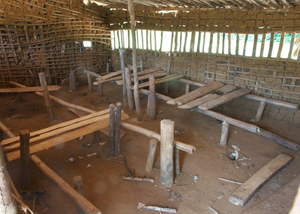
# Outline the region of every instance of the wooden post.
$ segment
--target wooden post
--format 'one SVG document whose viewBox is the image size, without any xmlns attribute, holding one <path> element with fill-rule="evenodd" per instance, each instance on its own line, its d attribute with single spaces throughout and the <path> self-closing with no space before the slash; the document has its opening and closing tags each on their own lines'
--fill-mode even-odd
<svg viewBox="0 0 300 214">
<path fill-rule="evenodd" d="M 87 77 L 88 81 L 89 92 L 92 92 L 93 90 L 93 86 L 92 81 L 91 77 L 92 78 L 90 74 L 91 73 L 87 73 Z"/>
<path fill-rule="evenodd" d="M 107 73 L 109 73 L 109 63 L 107 63 L 106 72 Z"/>
<path fill-rule="evenodd" d="M 175 162 L 175 174 L 176 176 L 180 174 L 180 160 L 179 149 L 175 148 L 174 156 Z"/>
<path fill-rule="evenodd" d="M 109 137 L 110 151 L 110 155 L 113 156 L 114 156 L 115 146 L 114 148 L 115 144 L 115 106 L 114 104 L 110 104 L 109 107 Z"/>
<path fill-rule="evenodd" d="M 98 96 L 101 97 L 103 96 L 103 85 L 104 84 L 100 83 L 98 85 Z"/>
<path fill-rule="evenodd" d="M 125 70 L 125 79 L 126 87 L 126 91 L 128 102 L 127 101 L 128 107 L 129 110 L 133 110 L 134 108 L 134 104 L 131 88 L 131 80 L 130 69 L 126 67 Z M 123 86 L 124 84 L 124 78 L 123 80 Z"/>
<path fill-rule="evenodd" d="M 141 55 L 140 58 L 140 71 L 143 71 L 144 70 L 143 63 L 143 59 Z"/>
<path fill-rule="evenodd" d="M 148 172 L 152 171 L 155 157 L 156 148 L 158 141 L 157 139 L 153 138 L 154 139 L 150 139 L 149 143 L 149 147 L 147 159 L 146 164 L 146 171 Z"/>
<path fill-rule="evenodd" d="M 3 154 L 2 148 L 0 145 L 0 210 L 2 211 L 1 214 L 18 214 L 18 212 L 16 204 L 12 197 L 11 190 L 9 182 L 8 173 L 6 167 Z"/>
<path fill-rule="evenodd" d="M 259 105 L 255 119 L 256 122 L 260 121 L 263 114 L 264 108 L 265 110 L 266 103 L 263 101 L 261 101 Z"/>
<path fill-rule="evenodd" d="M 115 140 L 114 144 L 115 142 L 114 149 L 114 156 L 120 156 L 120 133 L 121 117 L 122 103 L 118 102 L 116 108 L 116 112 L 115 129 Z"/>
<path fill-rule="evenodd" d="M 148 97 L 148 102 L 149 116 L 151 120 L 155 120 L 156 116 L 156 104 L 155 87 L 155 75 L 153 74 L 149 74 L 149 89 L 150 93 Z"/>
<path fill-rule="evenodd" d="M 134 83 L 134 91 L 135 107 L 138 121 L 142 121 L 141 110 L 140 106 L 139 91 L 139 84 L 137 70 L 137 64 L 136 47 L 135 28 L 135 16 L 133 4 L 133 0 L 128 0 L 128 7 L 130 15 L 131 24 L 132 40 L 133 43 L 132 48 L 132 59 L 133 65 Z"/>
<path fill-rule="evenodd" d="M 125 54 L 126 50 L 124 49 L 119 49 L 120 58 L 121 64 L 122 75 L 123 83 L 125 83 L 125 78 L 126 80 L 125 73 L 125 66 L 126 68 L 125 61 Z M 123 104 L 125 108 L 128 108 L 127 93 L 126 88 L 126 84 L 123 84 L 123 94 L 122 92 L 123 100 Z"/>
<path fill-rule="evenodd" d="M 166 76 L 169 76 L 171 72 L 172 60 L 168 60 Z M 168 94 L 169 82 L 166 82 L 165 85 L 165 94 L 167 95 Z"/>
<path fill-rule="evenodd" d="M 220 145 L 223 146 L 227 145 L 228 133 L 229 127 L 229 123 L 225 121 L 223 121 L 222 126 L 222 130 L 221 134 Z"/>
<path fill-rule="evenodd" d="M 81 176 L 76 176 L 73 178 L 74 188 L 80 195 L 83 195 L 82 188 L 82 180 Z M 77 206 L 77 210 L 79 214 L 85 214 L 85 213 L 81 208 L 80 206 Z"/>
<path fill-rule="evenodd" d="M 100 131 L 98 130 L 94 132 L 94 142 L 91 144 L 95 145 L 99 145 L 99 137 Z"/>
<path fill-rule="evenodd" d="M 163 186 L 170 187 L 172 186 L 174 178 L 174 126 L 174 122 L 166 119 L 161 121 L 161 143 L 160 147 L 161 147 L 160 151 L 160 155 L 161 175 L 161 183 Z"/>
<path fill-rule="evenodd" d="M 188 94 L 190 91 L 190 84 L 186 83 L 186 87 L 185 94 Z"/>
<path fill-rule="evenodd" d="M 74 92 L 76 91 L 76 77 L 75 72 L 76 71 L 72 70 L 69 75 L 70 89 L 73 93 Z"/>
<path fill-rule="evenodd" d="M 22 189 L 25 191 L 29 191 L 30 187 L 30 161 L 29 146 L 30 134 L 28 130 L 21 130 L 20 133 L 20 163 L 21 161 L 20 166 L 21 183 Z"/>
<path fill-rule="evenodd" d="M 55 116 L 52 106 L 49 93 L 45 77 L 45 75 L 42 71 L 40 74 L 39 72 L 39 78 L 42 89 L 45 102 L 50 115 L 50 118 L 53 119 L 54 119 Z"/>
</svg>

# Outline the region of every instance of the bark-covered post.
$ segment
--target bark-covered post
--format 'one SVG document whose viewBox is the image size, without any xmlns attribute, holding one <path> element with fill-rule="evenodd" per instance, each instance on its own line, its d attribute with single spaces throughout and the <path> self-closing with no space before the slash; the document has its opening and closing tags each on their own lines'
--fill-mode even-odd
<svg viewBox="0 0 300 214">
<path fill-rule="evenodd" d="M 160 156 L 161 176 L 161 183 L 163 186 L 170 187 L 172 186 L 174 179 L 174 122 L 170 120 L 166 119 L 161 121 L 161 143 L 160 148 L 161 146 L 160 152 Z"/>
<path fill-rule="evenodd" d="M 221 134 L 220 145 L 224 146 L 227 145 L 228 133 L 229 127 L 229 123 L 225 121 L 222 123 L 222 130 Z"/>
<path fill-rule="evenodd" d="M 122 103 L 118 102 L 116 108 L 116 113 L 115 130 L 115 148 L 114 148 L 115 150 L 114 155 L 116 156 L 120 156 L 120 131 L 121 121 L 121 117 Z"/>
<path fill-rule="evenodd" d="M 15 202 L 13 199 L 11 192 L 11 188 L 9 182 L 8 174 L 5 163 L 3 153 L 1 145 L 0 148 L 0 213 L 3 214 L 18 214 L 17 207 L 17 206 Z"/>
<path fill-rule="evenodd" d="M 139 91 L 139 85 L 137 69 L 137 60 L 136 47 L 135 28 L 135 16 L 133 4 L 133 0 L 128 0 L 128 7 L 130 15 L 131 26 L 132 38 L 132 59 L 133 65 L 134 83 L 134 92 L 135 106 L 137 118 L 138 121 L 142 121 L 141 110 L 140 106 Z"/>
<path fill-rule="evenodd" d="M 72 70 L 69 75 L 70 89 L 73 93 L 74 92 L 76 91 L 76 75 L 74 70 Z"/>
<path fill-rule="evenodd" d="M 167 69 L 166 75 L 169 76 L 171 72 L 172 60 L 168 60 Z M 169 87 L 169 82 L 166 82 L 165 85 L 165 93 L 167 96 Z"/>
<path fill-rule="evenodd" d="M 106 72 L 107 73 L 109 73 L 109 65 L 110 67 L 109 63 L 107 63 Z"/>
<path fill-rule="evenodd" d="M 113 156 L 114 156 L 115 150 L 115 106 L 114 104 L 110 104 L 109 107 L 109 137 L 110 151 L 110 155 Z"/>
<path fill-rule="evenodd" d="M 90 74 L 91 73 L 87 73 L 87 77 L 88 83 L 89 92 L 92 92 L 93 91 L 93 87 L 92 78 Z"/>
<path fill-rule="evenodd" d="M 155 87 L 155 75 L 153 74 L 149 74 L 149 89 L 150 93 L 148 97 L 149 101 L 148 102 L 149 108 L 148 106 L 149 112 L 149 116 L 151 120 L 155 120 L 156 116 L 156 104 Z"/>
<path fill-rule="evenodd" d="M 45 74 L 42 72 L 40 73 L 39 74 L 39 78 L 42 89 L 45 102 L 46 105 L 50 115 L 51 120 L 52 118 L 53 120 L 55 116 L 52 106 L 49 93 L 46 80 L 45 78 Z"/>
<path fill-rule="evenodd" d="M 123 106 L 126 108 L 128 108 L 127 95 L 126 88 L 126 84 L 124 84 L 126 82 L 125 79 L 126 79 L 125 76 L 125 66 L 126 68 L 125 61 L 125 54 L 126 50 L 124 49 L 119 49 L 120 59 L 121 63 L 122 77 L 123 81 L 123 91 L 122 95 L 123 99 Z"/>
<path fill-rule="evenodd" d="M 101 97 L 103 96 L 103 85 L 104 84 L 100 83 L 98 85 L 98 96 Z"/>
<path fill-rule="evenodd" d="M 83 195 L 82 188 L 82 177 L 80 176 L 76 176 L 73 178 L 74 188 L 80 195 Z M 77 206 L 77 210 L 79 214 L 85 214 L 85 213 L 80 206 Z"/>
<path fill-rule="evenodd" d="M 123 80 L 123 85 L 126 84 L 126 88 L 127 92 L 126 91 L 128 102 L 128 108 L 129 110 L 133 110 L 134 108 L 134 104 L 131 88 L 131 80 L 130 69 L 126 67 L 125 70 L 125 83 Z"/>
<path fill-rule="evenodd" d="M 186 94 L 190 92 L 190 84 L 186 83 L 186 87 L 185 94 Z"/>
<path fill-rule="evenodd" d="M 266 104 L 264 101 L 261 101 L 259 105 L 255 119 L 255 121 L 258 121 L 256 122 L 260 121 L 264 111 Z"/>
<path fill-rule="evenodd" d="M 175 162 L 175 174 L 176 176 L 180 174 L 180 160 L 179 149 L 175 148 L 174 156 Z"/>
<path fill-rule="evenodd" d="M 140 71 L 143 71 L 144 70 L 143 63 L 143 59 L 141 55 L 139 59 L 140 59 Z"/>
<path fill-rule="evenodd" d="M 30 187 L 30 157 L 29 148 L 30 134 L 28 130 L 21 130 L 20 133 L 20 167 L 21 185 L 23 190 L 25 191 L 29 191 Z"/>
<path fill-rule="evenodd" d="M 150 139 L 149 143 L 149 147 L 147 159 L 146 164 L 146 171 L 148 172 L 152 171 L 155 157 L 156 148 L 158 141 L 157 139 L 153 138 L 154 139 Z"/>
</svg>

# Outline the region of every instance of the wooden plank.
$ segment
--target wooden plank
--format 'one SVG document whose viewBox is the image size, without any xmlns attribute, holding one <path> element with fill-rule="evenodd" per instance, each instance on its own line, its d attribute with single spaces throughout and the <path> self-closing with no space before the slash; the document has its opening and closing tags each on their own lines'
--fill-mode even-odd
<svg viewBox="0 0 300 214">
<path fill-rule="evenodd" d="M 103 80 L 111 78 L 119 75 L 122 74 L 122 70 L 117 70 L 119 71 L 112 72 L 108 74 L 98 78 L 95 79 L 99 80 Z M 129 69 L 132 70 L 133 69 L 132 65 L 127 64 L 127 67 L 131 68 Z"/>
<path fill-rule="evenodd" d="M 155 80 L 155 84 L 157 84 L 170 81 L 177 79 L 179 79 L 183 77 L 184 75 L 179 74 L 176 74 L 172 75 L 161 78 Z M 140 83 L 139 88 L 149 87 L 147 86 L 149 86 L 149 82 L 146 82 L 141 84 Z"/>
<path fill-rule="evenodd" d="M 247 201 L 258 191 L 260 187 L 270 179 L 276 172 L 280 170 L 284 167 L 290 162 L 293 160 L 290 156 L 283 154 L 279 154 L 279 155 L 262 168 L 252 176 L 245 182 L 236 190 L 235 190 L 231 196 L 229 196 L 229 201 L 234 204 L 238 206 L 244 206 Z"/>
<path fill-rule="evenodd" d="M 16 88 L 2 88 L 0 89 L 0 93 L 14 93 L 27 92 L 31 92 L 42 91 L 42 88 L 39 86 L 35 86 L 33 87 Z M 56 85 L 52 85 L 54 86 L 48 86 L 48 91 L 56 91 L 60 89 L 61 89 L 61 87 Z"/>
<path fill-rule="evenodd" d="M 107 114 L 99 117 L 99 121 L 81 128 L 65 133 L 53 138 L 47 140 L 37 144 L 30 146 L 30 154 L 32 154 L 42 150 L 50 148 L 63 143 L 80 137 L 94 132 L 100 129 L 107 127 L 109 124 L 109 115 Z M 7 156 L 7 161 L 12 161 L 17 159 L 20 158 L 20 152 L 21 151 L 17 150 L 6 154 L 8 155 Z M 124 120 L 128 118 L 128 114 L 122 113 L 121 118 L 121 120 Z"/>
<path fill-rule="evenodd" d="M 159 73 L 154 73 L 155 77 L 157 78 L 166 76 L 166 72 L 157 72 Z M 139 76 L 138 79 L 139 80 L 149 79 L 149 74 L 141 76 Z M 120 80 L 116 81 L 116 84 L 119 85 L 123 85 L 123 80 Z M 131 82 L 135 81 L 134 80 L 134 78 L 131 78 Z"/>
<path fill-rule="evenodd" d="M 224 86 L 224 84 L 220 82 L 211 82 L 205 86 L 197 89 L 184 95 L 172 100 L 168 101 L 167 104 L 176 105 L 176 104 L 181 105 L 182 105 L 207 94 L 212 91 L 217 89 L 223 86 Z"/>
<path fill-rule="evenodd" d="M 202 110 L 206 110 L 214 108 L 220 105 L 230 101 L 231 100 L 238 97 L 242 96 L 251 92 L 251 90 L 249 89 L 240 89 L 238 90 L 237 90 L 222 96 L 208 102 L 198 106 L 198 108 Z"/>
<path fill-rule="evenodd" d="M 235 86 L 230 85 L 226 85 L 218 89 L 213 91 L 206 95 L 202 97 L 192 101 L 183 105 L 178 106 L 178 108 L 183 109 L 190 109 L 194 107 L 198 106 L 205 103 L 209 101 L 217 98 L 221 96 L 237 89 L 237 87 Z"/>
<path fill-rule="evenodd" d="M 101 78 L 102 76 L 94 72 L 86 70 L 82 71 L 85 73 L 91 74 L 89 75 L 96 77 L 97 78 Z"/>
</svg>

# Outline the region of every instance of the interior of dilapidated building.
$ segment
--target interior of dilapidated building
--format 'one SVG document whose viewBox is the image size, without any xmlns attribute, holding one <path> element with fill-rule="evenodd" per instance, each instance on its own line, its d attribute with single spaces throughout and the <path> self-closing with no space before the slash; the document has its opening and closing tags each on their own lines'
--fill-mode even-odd
<svg viewBox="0 0 300 214">
<path fill-rule="evenodd" d="M 300 188 L 299 148 L 300 113 L 298 109 L 300 100 L 300 2 L 288 0 L 142 0 L 1 0 L 0 5 L 0 166 L 0 213 L 61 213 L 65 214 L 82 213 L 130 214 L 135 213 L 194 213 L 213 214 L 300 213 Z"/>
</svg>

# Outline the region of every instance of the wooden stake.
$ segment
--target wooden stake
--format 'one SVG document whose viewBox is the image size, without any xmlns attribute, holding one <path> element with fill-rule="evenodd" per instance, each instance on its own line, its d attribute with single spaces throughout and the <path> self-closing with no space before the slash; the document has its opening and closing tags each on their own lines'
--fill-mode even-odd
<svg viewBox="0 0 300 214">
<path fill-rule="evenodd" d="M 103 84 L 101 83 L 99 84 L 98 85 L 98 96 L 101 97 L 103 96 Z"/>
<path fill-rule="evenodd" d="M 88 83 L 89 92 L 92 92 L 93 90 L 93 86 L 92 81 L 91 77 L 92 78 L 90 74 L 91 73 L 87 73 L 87 77 Z"/>
<path fill-rule="evenodd" d="M 126 87 L 126 91 L 128 102 L 127 101 L 128 107 L 129 110 L 133 110 L 134 108 L 134 104 L 131 88 L 131 80 L 130 69 L 126 67 L 125 70 L 125 79 Z M 124 83 L 124 78 L 123 81 Z"/>
<path fill-rule="evenodd" d="M 123 81 L 124 83 L 126 78 L 125 73 L 125 66 L 126 68 L 125 61 L 125 56 L 126 50 L 124 49 L 119 49 L 120 58 L 121 62 L 121 66 L 122 74 Z M 126 88 L 126 84 L 123 84 L 123 88 L 122 95 L 123 99 L 121 100 L 123 100 L 123 104 L 125 108 L 128 108 L 127 93 Z"/>
<path fill-rule="evenodd" d="M 185 94 L 188 94 L 190 91 L 190 84 L 187 83 L 186 85 Z"/>
<path fill-rule="evenodd" d="M 3 132 L 4 134 L 11 138 L 16 136 L 15 135 L 0 121 L 0 128 Z"/>
<path fill-rule="evenodd" d="M 82 180 L 81 176 L 76 176 L 73 178 L 74 188 L 80 195 L 83 195 L 82 188 Z M 77 206 L 77 209 L 78 213 L 82 214 L 86 213 L 80 208 L 82 207 Z"/>
<path fill-rule="evenodd" d="M 271 58 L 273 49 L 274 41 L 274 32 L 271 33 L 270 43 L 268 55 L 268 58 Z"/>
<path fill-rule="evenodd" d="M 266 103 L 263 101 L 261 101 L 259 105 L 255 119 L 256 122 L 260 121 L 263 114 L 264 108 L 265 110 Z"/>
<path fill-rule="evenodd" d="M 144 70 L 143 65 L 143 59 L 141 55 L 139 59 L 140 59 L 140 71 L 143 71 Z"/>
<path fill-rule="evenodd" d="M 72 70 L 69 75 L 70 85 L 70 90 L 73 92 L 77 91 L 76 90 L 76 77 L 75 72 L 76 71 Z"/>
<path fill-rule="evenodd" d="M 148 102 L 149 116 L 151 120 L 155 120 L 156 116 L 156 104 L 155 87 L 155 75 L 153 74 L 149 74 L 149 89 L 150 93 L 148 97 Z"/>
<path fill-rule="evenodd" d="M 152 171 L 155 157 L 156 148 L 158 141 L 157 139 L 153 138 L 154 139 L 150 139 L 149 143 L 149 147 L 147 159 L 146 164 L 146 171 L 148 172 Z"/>
<path fill-rule="evenodd" d="M 134 83 L 134 95 L 136 112 L 138 121 L 142 121 L 141 111 L 140 104 L 139 93 L 138 88 L 139 90 L 139 85 L 137 69 L 137 62 L 136 49 L 135 26 L 135 16 L 133 4 L 133 0 L 128 0 L 128 7 L 130 15 L 131 24 L 132 38 L 133 43 L 132 50 L 132 59 L 133 65 Z"/>
<path fill-rule="evenodd" d="M 115 142 L 114 149 L 114 156 L 120 156 L 120 132 L 121 116 L 122 105 L 119 101 L 117 104 L 116 110 L 116 114 L 115 129 L 115 137 L 114 144 Z"/>
<path fill-rule="evenodd" d="M 30 161 L 29 146 L 30 134 L 28 130 L 21 130 L 20 133 L 20 155 L 21 161 L 20 167 L 21 183 L 22 189 L 25 191 L 29 191 L 30 187 Z"/>
<path fill-rule="evenodd" d="M 161 121 L 161 143 L 160 147 L 161 147 L 160 151 L 160 155 L 161 175 L 161 183 L 163 186 L 170 187 L 172 186 L 174 178 L 174 159 L 173 161 L 174 155 L 174 122 L 166 119 Z"/>
<path fill-rule="evenodd" d="M 262 41 L 260 53 L 260 57 L 263 57 L 265 45 L 266 34 L 264 33 L 263 32 Z"/>
<path fill-rule="evenodd" d="M 45 102 L 46 105 L 50 115 L 51 120 L 52 118 L 53 120 L 55 116 L 52 106 L 49 93 L 45 77 L 45 75 L 42 71 L 40 74 L 39 72 L 39 78 L 42 89 Z"/>
<path fill-rule="evenodd" d="M 57 184 L 62 191 L 69 196 L 72 200 L 76 202 L 78 206 L 80 206 L 86 213 L 93 214 L 101 214 L 101 211 L 97 208 L 85 198 L 74 190 L 70 185 L 61 178 L 53 171 L 43 162 L 35 155 L 31 155 L 31 161 L 35 163 L 38 168 L 50 179 L 56 184 Z"/>
<path fill-rule="evenodd" d="M 168 60 L 167 68 L 167 72 L 166 76 L 169 76 L 171 72 L 172 60 Z M 168 94 L 169 84 L 167 81 L 165 84 L 165 94 Z"/>
<path fill-rule="evenodd" d="M 113 157 L 114 156 L 115 150 L 115 106 L 114 104 L 110 104 L 109 107 L 109 139 L 110 149 L 110 153 Z"/>
<path fill-rule="evenodd" d="M 223 146 L 227 145 L 228 133 L 229 127 L 229 123 L 228 123 L 225 121 L 223 121 L 222 126 L 222 130 L 221 134 L 220 145 Z"/>
<path fill-rule="evenodd" d="M 99 132 L 98 130 L 94 132 L 94 143 L 93 141 L 92 145 L 99 145 L 99 138 L 100 130 Z"/>
<path fill-rule="evenodd" d="M 180 174 L 180 160 L 179 149 L 175 148 L 174 156 L 175 162 L 175 174 L 176 176 Z"/>
<path fill-rule="evenodd" d="M 106 72 L 107 73 L 109 73 L 109 63 L 107 63 Z"/>
</svg>

